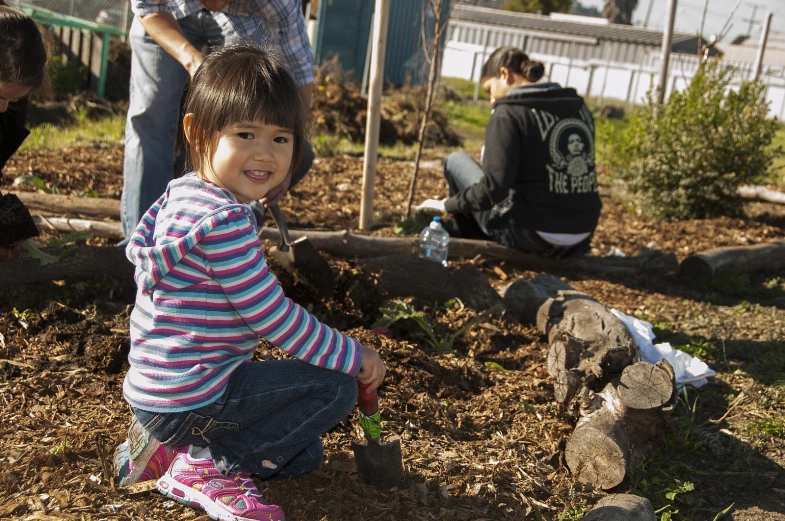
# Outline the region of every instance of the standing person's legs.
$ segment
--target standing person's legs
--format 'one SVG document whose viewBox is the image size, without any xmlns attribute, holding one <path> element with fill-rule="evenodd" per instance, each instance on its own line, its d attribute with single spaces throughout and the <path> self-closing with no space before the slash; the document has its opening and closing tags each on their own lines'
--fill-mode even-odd
<svg viewBox="0 0 785 521">
<path fill-rule="evenodd" d="M 135 410 L 138 419 L 155 438 L 172 447 L 188 445 L 207 446 L 218 470 L 225 475 L 249 471 L 266 479 L 301 475 L 317 468 L 322 459 L 321 434 L 331 429 L 348 415 L 356 404 L 358 388 L 356 379 L 341 373 L 316 367 L 296 360 L 245 363 L 232 374 L 226 392 L 215 402 L 199 409 L 182 413 L 162 415 Z"/>
<path fill-rule="evenodd" d="M 180 100 L 189 76 L 183 67 L 148 35 L 139 21 L 135 19 L 129 33 L 129 41 L 132 51 L 130 98 L 125 135 L 124 182 L 121 200 L 121 218 L 126 242 L 144 213 L 164 192 L 173 172 L 175 135 L 178 123 Z M 186 37 L 197 47 L 201 46 L 199 36 L 187 28 L 181 19 L 181 26 Z"/>
</svg>

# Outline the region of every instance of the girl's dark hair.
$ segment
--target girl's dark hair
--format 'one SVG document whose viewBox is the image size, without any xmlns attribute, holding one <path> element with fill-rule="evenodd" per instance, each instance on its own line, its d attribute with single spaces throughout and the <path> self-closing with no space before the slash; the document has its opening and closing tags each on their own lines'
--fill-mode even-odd
<svg viewBox="0 0 785 521">
<path fill-rule="evenodd" d="M 306 130 L 306 120 L 297 86 L 283 64 L 272 51 L 248 40 L 217 49 L 208 54 L 189 84 L 184 102 L 184 114 L 193 113 L 193 122 L 188 140 L 188 157 L 190 165 L 198 172 L 203 172 L 212 157 L 215 145 L 214 135 L 228 125 L 245 122 L 262 121 L 267 124 L 291 130 L 294 136 L 294 143 L 291 170 L 297 165 L 302 151 Z"/>
<path fill-rule="evenodd" d="M 545 70 L 544 63 L 530 60 L 527 54 L 520 49 L 508 46 L 497 48 L 490 56 L 483 66 L 481 73 L 481 78 L 496 78 L 500 76 L 500 71 L 501 67 L 505 67 L 511 72 L 522 75 L 525 79 L 533 83 L 537 81 L 543 77 Z"/>
<path fill-rule="evenodd" d="M 46 71 L 47 53 L 41 34 L 36 24 L 31 18 L 16 10 L 0 4 L 0 84 L 19 84 L 32 88 L 40 88 L 46 81 Z"/>
</svg>

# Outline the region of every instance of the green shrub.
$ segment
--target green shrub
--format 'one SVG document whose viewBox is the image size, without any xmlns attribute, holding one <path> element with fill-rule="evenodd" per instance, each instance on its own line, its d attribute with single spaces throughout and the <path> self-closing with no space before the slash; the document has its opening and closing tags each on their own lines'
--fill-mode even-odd
<svg viewBox="0 0 785 521">
<path fill-rule="evenodd" d="M 775 153 L 769 146 L 777 129 L 776 121 L 767 119 L 769 105 L 763 95 L 763 83 L 749 81 L 742 83 L 737 91 L 730 89 L 730 83 L 735 71 L 712 60 L 701 65 L 686 90 L 672 93 L 665 105 L 657 106 L 655 88 L 647 92 L 647 103 L 632 114 L 623 135 L 607 150 L 605 160 L 626 183 L 638 206 L 650 217 L 672 220 L 715 217 L 721 215 L 739 216 L 742 211 L 742 202 L 735 193 L 739 185 L 758 182 L 764 178 Z"/>
</svg>

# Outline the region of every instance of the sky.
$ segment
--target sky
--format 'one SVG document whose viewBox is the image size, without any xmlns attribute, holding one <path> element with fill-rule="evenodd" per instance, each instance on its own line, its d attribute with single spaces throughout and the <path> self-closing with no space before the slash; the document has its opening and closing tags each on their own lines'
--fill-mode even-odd
<svg viewBox="0 0 785 521">
<path fill-rule="evenodd" d="M 752 35 L 759 35 L 767 12 L 773 12 L 771 31 L 785 32 L 785 0 L 742 0 L 733 18 L 730 28 L 722 42 L 729 43 L 739 34 L 747 34 L 750 24 L 749 19 L 754 16 L 756 24 L 752 24 Z M 699 30 L 705 4 L 705 0 L 678 0 L 674 31 L 693 34 Z M 713 34 L 719 35 L 737 0 L 709 0 L 704 32 L 706 38 Z M 646 16 L 649 4 L 653 2 L 652 10 L 648 27 L 662 29 L 667 20 L 668 0 L 638 0 L 638 6 L 633 15 L 633 24 L 642 26 Z M 582 4 L 602 9 L 603 0 L 581 0 Z M 756 4 L 758 9 L 753 13 Z"/>
</svg>

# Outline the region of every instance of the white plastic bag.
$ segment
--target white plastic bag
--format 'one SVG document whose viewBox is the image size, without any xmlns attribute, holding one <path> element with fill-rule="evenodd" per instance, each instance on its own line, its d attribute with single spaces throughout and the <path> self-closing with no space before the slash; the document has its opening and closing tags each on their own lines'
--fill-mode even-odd
<svg viewBox="0 0 785 521">
<path fill-rule="evenodd" d="M 673 347 L 668 343 L 653 344 L 652 341 L 655 337 L 652 325 L 649 323 L 622 313 L 615 309 L 610 311 L 625 324 L 639 348 L 642 360 L 653 364 L 662 359 L 667 360 L 673 368 L 675 373 L 677 386 L 680 390 L 684 384 L 689 384 L 696 388 L 705 385 L 708 377 L 716 376 L 716 372 L 701 360 Z"/>
</svg>

